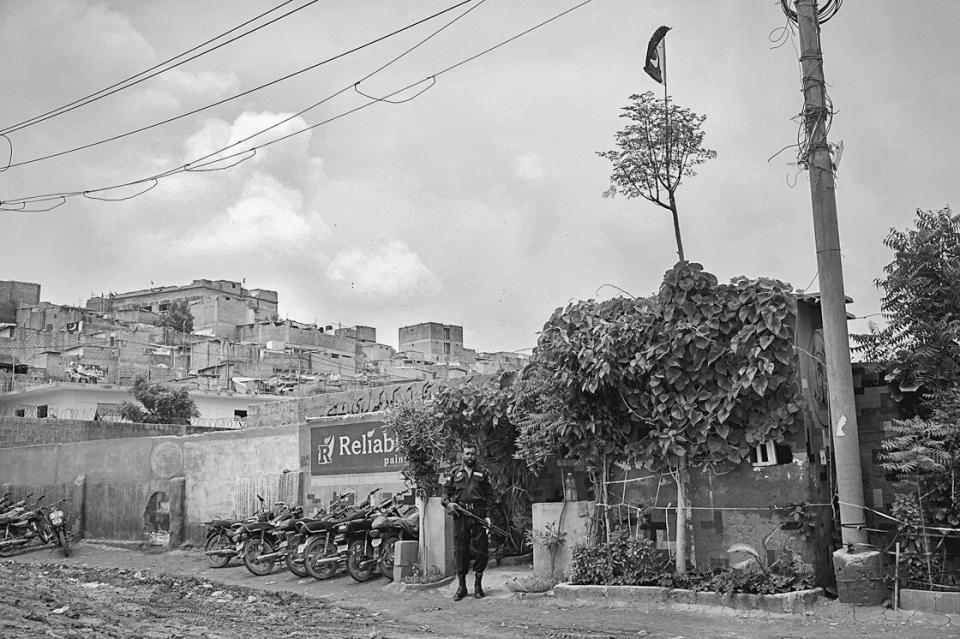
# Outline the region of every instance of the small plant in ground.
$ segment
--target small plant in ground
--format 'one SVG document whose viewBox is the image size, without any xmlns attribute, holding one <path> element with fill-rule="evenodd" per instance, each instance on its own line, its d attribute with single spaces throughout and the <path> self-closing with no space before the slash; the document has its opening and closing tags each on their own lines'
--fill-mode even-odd
<svg viewBox="0 0 960 639">
<path fill-rule="evenodd" d="M 549 553 L 551 562 L 551 575 L 555 575 L 556 571 L 556 556 L 560 546 L 565 543 L 566 533 L 561 530 L 559 522 L 551 522 L 539 530 L 533 529 L 525 532 L 525 542 L 533 547 L 539 546 L 546 549 Z"/>
<path fill-rule="evenodd" d="M 551 590 L 562 580 L 556 576 L 546 577 L 534 576 L 520 577 L 505 583 L 507 589 L 513 592 L 538 593 L 546 592 Z"/>
<path fill-rule="evenodd" d="M 425 584 L 434 583 L 441 580 L 443 576 L 442 572 L 436 566 L 432 566 L 424 572 L 418 563 L 412 566 L 410 575 L 402 578 L 401 583 L 420 584 Z"/>
</svg>

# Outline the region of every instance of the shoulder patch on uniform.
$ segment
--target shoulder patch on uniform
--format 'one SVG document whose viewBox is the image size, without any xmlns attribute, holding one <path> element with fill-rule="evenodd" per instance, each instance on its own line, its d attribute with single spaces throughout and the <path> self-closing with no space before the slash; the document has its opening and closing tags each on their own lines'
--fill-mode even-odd
<svg viewBox="0 0 960 639">
<path fill-rule="evenodd" d="M 485 478 L 484 477 L 484 473 L 480 471 L 475 471 L 474 474 L 477 477 L 481 479 Z"/>
<path fill-rule="evenodd" d="M 465 474 L 463 470 L 457 470 L 454 474 L 454 480 L 458 480 L 463 478 Z"/>
</svg>

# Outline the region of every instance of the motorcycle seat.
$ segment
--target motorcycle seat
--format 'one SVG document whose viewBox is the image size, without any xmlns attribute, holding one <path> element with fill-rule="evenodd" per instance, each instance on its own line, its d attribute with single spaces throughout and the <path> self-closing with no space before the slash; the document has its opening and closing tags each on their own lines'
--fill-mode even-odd
<svg viewBox="0 0 960 639">
<path fill-rule="evenodd" d="M 204 522 L 208 527 L 229 527 L 236 523 L 239 520 L 231 519 L 215 519 L 210 521 Z"/>
<path fill-rule="evenodd" d="M 308 533 L 317 533 L 324 532 L 330 528 L 331 528 L 331 522 L 320 520 L 302 520 L 297 523 L 299 523 L 299 527 L 303 529 Z"/>
</svg>

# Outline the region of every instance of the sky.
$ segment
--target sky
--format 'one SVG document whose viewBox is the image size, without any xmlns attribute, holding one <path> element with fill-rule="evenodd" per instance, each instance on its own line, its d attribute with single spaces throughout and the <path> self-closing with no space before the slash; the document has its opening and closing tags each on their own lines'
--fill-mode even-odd
<svg viewBox="0 0 960 639">
<path fill-rule="evenodd" d="M 677 258 L 670 213 L 641 199 L 603 198 L 610 170 L 596 152 L 612 148 L 621 109 L 635 92 L 663 90 L 642 71 L 648 38 L 659 25 L 672 26 L 666 40 L 669 91 L 674 102 L 707 116 L 705 144 L 719 155 L 682 184 L 677 194 L 685 255 L 725 281 L 738 275 L 776 277 L 804 290 L 818 290 L 809 182 L 795 167 L 796 151 L 776 152 L 796 142 L 801 101 L 798 54 L 779 2 L 595 0 L 533 32 L 443 74 L 439 72 L 576 4 L 580 0 L 480 0 L 275 85 L 145 132 L 56 158 L 17 166 L 0 173 L 0 201 L 50 192 L 83 191 L 134 181 L 177 167 L 291 116 L 343 88 L 343 93 L 235 150 L 291 133 L 365 104 L 370 106 L 265 148 L 228 170 L 176 173 L 138 197 L 110 202 L 75 196 L 49 212 L 0 212 L 0 279 L 39 282 L 46 302 L 82 305 L 90 295 L 223 278 L 278 291 L 280 315 L 299 321 L 377 327 L 378 341 L 396 346 L 398 327 L 428 321 L 463 325 L 466 348 L 529 352 L 553 309 L 579 299 L 652 294 Z M 825 77 L 836 110 L 829 141 L 843 144 L 836 190 L 846 289 L 854 315 L 878 320 L 880 295 L 874 283 L 891 256 L 882 242 L 890 228 L 911 226 L 916 209 L 939 209 L 956 201 L 960 131 L 954 111 L 960 102 L 960 10 L 953 0 L 914 2 L 848 1 L 822 29 Z M 7 1 L 0 4 L 0 128 L 5 129 L 152 67 L 279 4 L 281 0 Z M 9 134 L 14 164 L 109 138 L 227 98 L 359 46 L 453 5 L 455 1 L 321 0 L 240 40 L 96 102 Z M 413 88 L 373 102 L 350 87 L 470 8 L 466 15 L 357 87 L 366 96 L 387 96 L 417 81 Z M 143 186 L 98 192 L 111 200 L 135 195 Z M 866 318 L 849 326 L 862 332 Z"/>
</svg>

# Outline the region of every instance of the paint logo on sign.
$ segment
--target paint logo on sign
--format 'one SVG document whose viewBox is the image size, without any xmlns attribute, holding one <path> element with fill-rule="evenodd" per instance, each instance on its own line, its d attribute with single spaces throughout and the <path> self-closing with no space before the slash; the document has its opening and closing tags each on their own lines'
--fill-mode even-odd
<svg viewBox="0 0 960 639">
<path fill-rule="evenodd" d="M 329 464 L 333 462 L 334 440 L 334 435 L 327 436 L 318 445 L 317 464 Z"/>
</svg>

